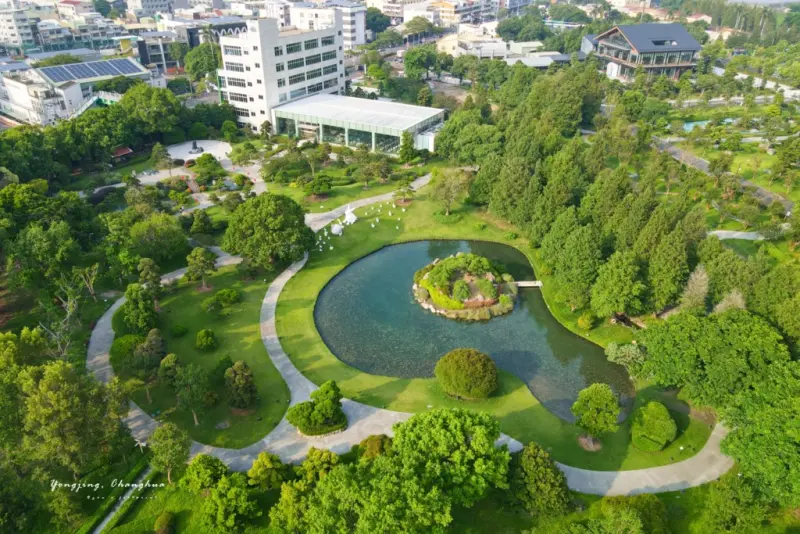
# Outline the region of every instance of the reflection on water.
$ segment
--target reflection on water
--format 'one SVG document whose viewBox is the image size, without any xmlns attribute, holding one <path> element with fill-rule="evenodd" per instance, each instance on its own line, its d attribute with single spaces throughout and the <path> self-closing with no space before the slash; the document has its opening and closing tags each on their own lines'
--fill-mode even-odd
<svg viewBox="0 0 800 534">
<path fill-rule="evenodd" d="M 573 420 L 569 409 L 581 389 L 594 382 L 607 382 L 625 401 L 634 391 L 624 369 L 607 361 L 601 348 L 571 333 L 557 322 L 549 312 L 538 289 L 521 289 L 514 312 L 483 323 L 454 321 L 426 312 L 414 301 L 411 288 L 414 272 L 436 258 L 442 258 L 460 251 L 479 254 L 499 263 L 518 280 L 534 279 L 533 271 L 524 255 L 514 248 L 494 243 L 470 241 L 424 241 L 389 246 L 352 264 L 330 282 L 319 295 L 315 310 L 315 321 L 320 334 L 333 353 L 346 363 L 367 373 L 407 378 L 432 376 L 436 361 L 445 353 L 457 347 L 473 347 L 490 355 L 499 367 L 515 374 L 525 381 L 534 395 L 549 409 L 564 419 Z"/>
</svg>

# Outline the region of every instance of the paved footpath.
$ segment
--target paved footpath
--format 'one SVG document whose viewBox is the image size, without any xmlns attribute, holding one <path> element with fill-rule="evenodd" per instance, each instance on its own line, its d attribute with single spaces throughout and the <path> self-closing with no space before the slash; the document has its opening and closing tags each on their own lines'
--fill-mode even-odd
<svg viewBox="0 0 800 534">
<path fill-rule="evenodd" d="M 204 453 L 220 458 L 232 469 L 242 471 L 249 469 L 258 454 L 266 450 L 279 455 L 284 462 L 300 462 L 310 447 L 323 448 L 343 454 L 371 434 L 392 434 L 392 426 L 409 418 L 412 414 L 381 409 L 343 398 L 342 405 L 350 425 L 343 432 L 321 437 L 303 437 L 284 417 L 272 432 L 252 445 L 239 449 L 220 448 L 193 442 L 192 454 Z M 698 485 L 718 478 L 734 464 L 720 452 L 719 443 L 725 433 L 724 428 L 718 425 L 703 449 L 690 459 L 668 466 L 632 471 L 606 472 L 585 470 L 557 464 L 566 474 L 569 487 L 575 491 L 604 495 L 617 495 L 678 490 Z M 263 299 L 260 317 L 261 337 L 268 354 L 290 390 L 290 406 L 305 401 L 317 387 L 297 369 L 282 349 L 275 325 L 275 314 L 279 296 L 284 286 L 306 263 L 307 256 L 291 265 L 271 283 Z M 102 382 L 107 382 L 114 376 L 108 357 L 114 337 L 111 321 L 114 313 L 124 302 L 123 296 L 97 322 L 89 343 L 86 367 Z M 126 423 L 135 439 L 145 442 L 159 423 L 132 402 Z M 306 215 L 306 223 L 316 232 L 345 213 L 346 205 L 329 212 Z M 352 202 L 351 207 L 356 208 L 392 199 L 391 193 Z M 521 449 L 521 442 L 503 434 L 498 441 L 513 451 Z M 223 253 L 217 259 L 218 266 L 239 263 L 240 258 Z M 161 277 L 164 282 L 182 277 L 187 269 L 181 269 Z M 427 175 L 416 180 L 412 185 L 417 189 L 428 183 L 431 176 Z"/>
</svg>

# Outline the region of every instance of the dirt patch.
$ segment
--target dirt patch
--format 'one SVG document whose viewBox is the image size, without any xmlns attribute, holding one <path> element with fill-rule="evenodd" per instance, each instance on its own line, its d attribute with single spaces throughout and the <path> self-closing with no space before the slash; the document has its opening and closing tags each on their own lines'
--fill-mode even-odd
<svg viewBox="0 0 800 534">
<path fill-rule="evenodd" d="M 253 415 L 256 411 L 255 409 L 246 409 L 234 408 L 230 408 L 230 413 L 234 416 L 241 417 Z"/>
<path fill-rule="evenodd" d="M 326 200 L 330 197 L 327 195 L 312 195 L 305 197 L 305 201 L 317 203 L 315 202 L 321 202 Z"/>
<path fill-rule="evenodd" d="M 411 199 L 396 199 L 394 202 L 397 206 L 404 207 L 409 205 L 414 201 Z"/>
<path fill-rule="evenodd" d="M 602 448 L 602 444 L 599 440 L 593 439 L 586 435 L 580 435 L 578 438 L 578 442 L 581 447 L 585 450 L 589 452 L 599 452 Z"/>
<path fill-rule="evenodd" d="M 213 290 L 213 286 L 209 285 L 205 287 L 201 285 L 196 288 L 196 291 L 201 293 L 205 293 L 209 292 Z"/>
</svg>

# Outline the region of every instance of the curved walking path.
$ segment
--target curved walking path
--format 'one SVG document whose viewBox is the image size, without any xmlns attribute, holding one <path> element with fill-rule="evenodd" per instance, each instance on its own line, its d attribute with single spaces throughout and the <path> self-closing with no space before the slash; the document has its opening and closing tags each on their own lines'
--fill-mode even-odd
<svg viewBox="0 0 800 534">
<path fill-rule="evenodd" d="M 350 425 L 342 432 L 322 437 L 307 437 L 300 435 L 284 416 L 278 425 L 265 437 L 249 446 L 239 449 L 229 449 L 193 442 L 192 454 L 205 453 L 221 459 L 233 470 L 242 471 L 249 469 L 258 454 L 266 450 L 276 454 L 285 462 L 300 462 L 310 447 L 329 449 L 341 455 L 371 434 L 392 434 L 393 424 L 407 420 L 412 414 L 377 408 L 344 398 L 342 404 Z M 601 495 L 619 495 L 672 491 L 699 485 L 717 478 L 730 469 L 734 462 L 720 452 L 719 444 L 727 430 L 718 425 L 701 451 L 687 460 L 666 466 L 630 471 L 593 471 L 557 464 L 566 475 L 569 487 L 576 491 Z M 260 316 L 261 337 L 269 357 L 288 386 L 291 398 L 290 406 L 307 400 L 317 387 L 297 369 L 283 350 L 276 330 L 275 315 L 279 296 L 285 285 L 306 263 L 308 255 L 291 265 L 272 281 L 263 299 Z M 87 355 L 87 368 L 102 382 L 107 382 L 114 376 L 109 359 L 109 350 L 114 338 L 112 316 L 124 302 L 124 297 L 113 304 L 97 323 L 90 340 Z M 144 443 L 160 423 L 132 402 L 126 421 L 134 438 Z M 306 222 L 314 231 L 318 231 L 345 213 L 346 205 L 329 212 L 306 215 Z M 350 205 L 355 208 L 390 200 L 393 194 L 386 194 L 354 201 Z M 217 248 L 211 248 L 218 254 L 217 265 L 233 265 L 242 259 L 226 254 Z M 502 434 L 497 443 L 507 445 L 512 452 L 522 448 L 521 442 Z M 186 268 L 162 276 L 164 282 L 183 277 Z M 430 174 L 416 180 L 411 186 L 418 189 L 429 182 Z"/>
</svg>

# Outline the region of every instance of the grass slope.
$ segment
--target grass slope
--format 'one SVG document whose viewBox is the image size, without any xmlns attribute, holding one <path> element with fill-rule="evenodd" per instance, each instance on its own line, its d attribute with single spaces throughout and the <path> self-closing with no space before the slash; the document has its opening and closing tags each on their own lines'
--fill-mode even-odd
<svg viewBox="0 0 800 534">
<path fill-rule="evenodd" d="M 525 240 L 494 223 L 482 211 L 463 207 L 459 209 L 451 224 L 441 222 L 433 215 L 437 206 L 420 198 L 414 202 L 399 221 L 383 220 L 374 230 L 364 221 L 346 229 L 344 236 L 333 241 L 335 251 L 312 252 L 307 265 L 287 283 L 280 297 L 276 314 L 276 324 L 283 348 L 302 373 L 318 385 L 329 379 L 336 380 L 346 397 L 375 406 L 401 411 L 420 412 L 431 408 L 465 406 L 490 413 L 499 419 L 503 431 L 524 442 L 533 440 L 550 450 L 556 460 L 578 467 L 602 470 L 633 469 L 668 464 L 689 457 L 704 444 L 710 431 L 707 425 L 675 413 L 682 434 L 670 447 L 659 453 L 643 453 L 630 446 L 628 426 L 624 424 L 617 433 L 604 437 L 604 451 L 600 454 L 588 453 L 577 445 L 578 428 L 561 420 L 539 403 L 520 379 L 508 373 L 500 372 L 498 393 L 486 401 L 464 403 L 445 396 L 434 379 L 403 379 L 367 374 L 343 363 L 332 354 L 320 337 L 314 324 L 313 309 L 317 294 L 331 278 L 353 261 L 387 244 L 429 238 L 476 239 L 495 241 L 517 247 L 534 260 Z M 554 314 L 569 328 L 600 344 L 613 340 L 629 341 L 631 334 L 624 327 L 603 323 L 588 332 L 577 329 L 577 316 L 554 304 L 552 295 L 545 293 Z M 657 393 L 648 391 L 639 396 L 638 402 Z M 355 212 L 364 218 L 366 208 Z"/>
<path fill-rule="evenodd" d="M 268 434 L 280 421 L 289 403 L 288 388 L 269 358 L 260 337 L 260 309 L 262 300 L 273 275 L 264 280 L 243 282 L 232 266 L 222 269 L 207 281 L 214 289 L 210 292 L 201 292 L 196 289 L 197 284 L 182 278 L 177 291 L 166 296 L 161 302 L 160 327 L 167 345 L 167 351 L 176 354 L 183 364 L 194 363 L 211 372 L 222 356 L 228 355 L 232 361 L 243 360 L 252 368 L 260 399 L 256 409 L 250 415 L 231 415 L 223 385 L 218 386 L 219 401 L 212 407 L 198 414 L 200 425 L 194 426 L 191 411 L 177 408 L 174 393 L 165 385 L 157 385 L 151 389 L 152 403 L 148 403 L 144 390 L 135 391 L 133 400 L 150 414 L 158 414 L 157 419 L 172 421 L 188 432 L 192 438 L 202 443 L 219 447 L 240 448 L 255 442 Z M 243 294 L 243 301 L 233 307 L 233 312 L 225 318 L 202 311 L 201 302 L 215 291 L 228 288 L 239 289 Z M 206 328 L 212 329 L 219 340 L 219 348 L 210 352 L 202 352 L 195 348 L 196 332 Z M 189 331 L 185 336 L 176 338 L 170 334 L 170 327 L 176 324 L 185 325 Z M 217 430 L 216 425 L 227 420 L 230 424 L 229 428 Z"/>
</svg>

